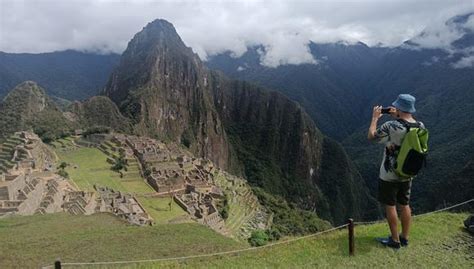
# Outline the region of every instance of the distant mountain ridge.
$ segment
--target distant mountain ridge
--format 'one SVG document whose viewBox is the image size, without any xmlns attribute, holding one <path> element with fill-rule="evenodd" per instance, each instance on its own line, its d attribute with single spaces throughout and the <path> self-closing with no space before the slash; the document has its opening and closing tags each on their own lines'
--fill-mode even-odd
<svg viewBox="0 0 474 269">
<path fill-rule="evenodd" d="M 341 139 L 350 134 L 355 130 L 362 119 L 359 107 L 369 98 L 364 95 L 364 82 L 371 80 L 371 74 L 382 60 L 382 56 L 387 49 L 383 48 L 370 48 L 362 43 L 348 45 L 343 43 L 325 44 L 316 44 L 311 42 L 309 46 L 311 53 L 319 64 L 283 65 L 273 68 L 261 65 L 259 51 L 264 51 L 263 47 L 258 46 L 249 48 L 240 58 L 233 58 L 229 52 L 223 54 L 210 57 L 206 63 L 210 68 L 221 70 L 233 78 L 251 81 L 267 87 L 277 89 L 294 100 L 299 102 L 309 113 L 323 132 L 337 139 Z M 350 121 L 340 121 L 337 119 L 347 119 L 354 118 Z"/>
<path fill-rule="evenodd" d="M 8 53 L 0 52 L 0 97 L 6 96 L 7 92 L 22 82 L 28 80 L 36 82 L 47 90 L 48 95 L 70 100 L 82 100 L 97 94 L 103 88 L 112 69 L 118 62 L 120 55 L 116 54 L 100 55 L 93 53 L 89 53 L 70 50 L 56 52 L 35 54 L 23 53 Z"/>
</svg>

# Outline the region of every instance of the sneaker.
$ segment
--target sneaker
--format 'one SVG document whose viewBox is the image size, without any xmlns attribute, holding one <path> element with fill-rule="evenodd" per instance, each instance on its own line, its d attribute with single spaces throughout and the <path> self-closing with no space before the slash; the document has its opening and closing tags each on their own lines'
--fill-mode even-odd
<svg viewBox="0 0 474 269">
<path fill-rule="evenodd" d="M 399 238 L 401 246 L 405 247 L 408 246 L 408 239 L 406 239 L 400 235 Z"/>
<path fill-rule="evenodd" d="M 389 237 L 385 238 L 377 238 L 375 239 L 383 245 L 387 247 L 389 247 L 395 249 L 400 249 L 401 245 L 400 242 L 397 242 L 392 239 L 390 235 Z"/>
</svg>

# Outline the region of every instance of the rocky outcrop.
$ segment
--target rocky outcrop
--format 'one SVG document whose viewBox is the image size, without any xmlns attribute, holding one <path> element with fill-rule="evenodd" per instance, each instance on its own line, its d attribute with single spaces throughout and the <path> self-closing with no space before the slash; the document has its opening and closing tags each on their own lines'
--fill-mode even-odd
<svg viewBox="0 0 474 269">
<path fill-rule="evenodd" d="M 236 148 L 239 159 L 244 165 L 246 175 L 249 181 L 275 193 L 294 198 L 292 200 L 301 204 L 308 209 L 315 209 L 319 191 L 315 183 L 318 179 L 320 174 L 321 153 L 323 136 L 309 117 L 299 105 L 277 92 L 272 92 L 245 82 L 230 80 L 214 72 L 211 83 L 214 95 L 215 104 L 234 147 Z M 269 167 L 268 172 L 262 171 L 260 165 Z"/>
</svg>

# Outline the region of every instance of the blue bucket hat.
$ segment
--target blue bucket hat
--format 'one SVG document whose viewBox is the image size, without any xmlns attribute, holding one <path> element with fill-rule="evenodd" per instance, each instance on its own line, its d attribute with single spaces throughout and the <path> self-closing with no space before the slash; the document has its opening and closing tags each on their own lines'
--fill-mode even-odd
<svg viewBox="0 0 474 269">
<path fill-rule="evenodd" d="M 393 106 L 401 111 L 410 113 L 414 113 L 416 112 L 415 105 L 416 98 L 413 96 L 409 94 L 400 94 L 396 100 L 392 103 Z"/>
</svg>

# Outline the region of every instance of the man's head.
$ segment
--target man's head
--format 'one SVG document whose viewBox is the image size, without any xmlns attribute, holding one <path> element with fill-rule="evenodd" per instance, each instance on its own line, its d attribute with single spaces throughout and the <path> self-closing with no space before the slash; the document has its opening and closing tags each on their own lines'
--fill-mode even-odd
<svg viewBox="0 0 474 269">
<path fill-rule="evenodd" d="M 416 98 L 413 96 L 409 94 L 400 94 L 396 100 L 392 103 L 392 106 L 397 110 L 391 113 L 390 113 L 393 117 L 398 118 L 403 118 L 412 114 L 416 112 L 415 105 Z"/>
</svg>

